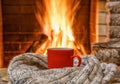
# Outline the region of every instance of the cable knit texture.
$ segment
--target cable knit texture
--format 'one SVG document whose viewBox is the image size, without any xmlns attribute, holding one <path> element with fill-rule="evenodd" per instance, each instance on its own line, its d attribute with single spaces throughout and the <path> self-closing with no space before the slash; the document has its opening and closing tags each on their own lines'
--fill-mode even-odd
<svg viewBox="0 0 120 84">
<path fill-rule="evenodd" d="M 8 68 L 8 73 L 10 80 L 8 84 L 105 84 L 109 83 L 112 78 L 114 75 L 116 71 L 117 66 L 116 65 L 111 63 L 109 64 L 104 63 L 100 63 L 96 58 L 95 56 L 90 56 L 92 55 L 86 56 L 81 56 L 82 60 L 82 64 L 78 67 L 68 67 L 62 68 L 48 69 L 47 66 L 47 56 L 39 55 L 41 54 L 29 53 L 25 53 L 14 57 L 11 61 Z"/>
</svg>

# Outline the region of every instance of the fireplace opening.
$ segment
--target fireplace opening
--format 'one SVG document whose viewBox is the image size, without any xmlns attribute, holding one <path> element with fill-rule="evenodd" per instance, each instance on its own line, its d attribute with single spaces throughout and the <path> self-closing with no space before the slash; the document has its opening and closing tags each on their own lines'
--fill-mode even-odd
<svg viewBox="0 0 120 84">
<path fill-rule="evenodd" d="M 3 65 L 0 66 L 4 66 L 6 67 L 9 63 L 10 60 L 15 56 L 22 53 L 29 52 L 33 52 L 37 53 L 44 54 L 46 53 L 46 49 L 50 47 L 71 47 L 75 49 L 75 54 L 83 55 L 90 54 L 91 54 L 91 44 L 98 41 L 97 31 L 97 26 L 98 4 L 98 0 L 85 0 L 87 1 L 81 0 L 60 0 L 56 2 L 56 0 L 49 0 L 45 2 L 47 0 L 20 0 L 16 1 L 12 0 L 8 1 L 9 0 L 2 0 L 1 8 L 2 10 L 2 27 L 3 31 L 1 31 L 3 34 L 3 55 L 1 56 L 3 60 Z"/>
<path fill-rule="evenodd" d="M 97 11 L 98 13 L 97 7 L 98 2 L 96 1 L 94 2 L 90 0 L 87 0 L 86 2 L 82 0 L 70 0 L 60 1 L 62 0 L 56 1 L 44 1 L 46 0 L 41 1 L 39 0 L 39 2 L 37 2 L 37 6 L 36 17 L 39 23 L 42 27 L 42 33 L 47 36 L 47 40 L 34 52 L 38 53 L 42 53 L 42 54 L 46 53 L 47 48 L 52 47 L 71 47 L 75 49 L 75 54 L 82 55 L 91 54 L 91 43 L 96 42 L 97 42 L 98 38 L 97 36 L 98 32 L 96 24 L 97 22 Z M 94 6 L 94 10 L 93 8 Z"/>
<path fill-rule="evenodd" d="M 81 55 L 90 54 L 90 29 L 89 22 L 86 21 L 90 21 L 90 0 L 87 1 L 87 2 L 80 0 L 58 0 L 60 1 L 52 0 L 47 1 L 43 0 L 39 0 L 37 3 L 37 7 L 36 14 L 35 14 L 38 21 L 42 28 L 42 30 L 41 32 L 48 37 L 46 41 L 43 43 L 39 49 L 37 49 L 37 53 L 39 53 L 39 50 L 42 54 L 46 53 L 47 48 L 52 47 L 68 47 L 73 48 L 75 49 L 75 53 Z M 42 51 L 44 52 L 41 52 Z"/>
</svg>

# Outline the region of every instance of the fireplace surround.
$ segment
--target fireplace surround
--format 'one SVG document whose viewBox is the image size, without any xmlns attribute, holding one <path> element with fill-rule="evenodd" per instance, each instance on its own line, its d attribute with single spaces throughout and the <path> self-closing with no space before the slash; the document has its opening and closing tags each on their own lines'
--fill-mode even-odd
<svg viewBox="0 0 120 84">
<path fill-rule="evenodd" d="M 0 67 L 7 67 L 9 63 L 10 60 L 15 56 L 22 53 L 26 53 L 25 52 L 30 46 L 35 41 L 41 39 L 41 33 L 42 29 L 40 25 L 37 21 L 35 16 L 35 12 L 36 6 L 35 0 L 8 0 L 0 0 L 1 1 L 0 8 L 2 12 L 1 16 L 0 17 L 2 17 L 0 23 L 3 26 L 0 26 L 0 29 L 4 29 L 0 31 L 2 35 L 0 37 L 1 40 L 0 40 L 3 46 L 0 47 L 1 54 L 0 57 Z M 87 38 L 89 39 L 84 41 L 86 42 L 84 45 L 88 45 L 90 46 L 92 42 L 97 42 L 98 38 L 97 37 L 98 32 L 96 31 L 98 21 L 97 23 L 98 16 L 97 18 L 98 12 L 98 0 L 87 0 L 82 2 L 83 7 L 82 10 L 84 12 L 80 12 L 82 16 L 80 16 L 82 24 L 85 24 L 87 21 L 87 27 L 89 27 L 89 35 L 87 35 L 91 37 Z M 84 21 L 84 17 L 88 18 Z M 86 48 L 86 49 L 90 50 L 90 47 Z M 90 52 L 92 51 L 88 51 L 88 55 Z M 87 41 L 89 41 L 89 43 L 87 43 Z M 87 12 L 86 10 L 87 8 Z M 3 42 L 2 40 L 3 38 Z M 76 33 L 77 35 L 77 32 Z"/>
</svg>

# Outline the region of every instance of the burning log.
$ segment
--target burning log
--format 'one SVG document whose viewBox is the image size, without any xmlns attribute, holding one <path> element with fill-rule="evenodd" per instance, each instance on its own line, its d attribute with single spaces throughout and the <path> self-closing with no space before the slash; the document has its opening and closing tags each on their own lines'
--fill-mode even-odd
<svg viewBox="0 0 120 84">
<path fill-rule="evenodd" d="M 42 47 L 43 44 L 48 40 L 48 36 L 44 34 L 41 34 L 40 37 L 40 39 L 33 42 L 31 46 L 25 51 L 28 52 L 33 52 L 34 53 L 38 51 L 39 50 L 37 49 L 40 49 L 41 48 L 42 49 L 40 50 L 39 51 L 41 51 L 40 53 L 44 53 L 43 52 L 42 48 L 41 47 Z"/>
<path fill-rule="evenodd" d="M 92 45 L 93 51 L 93 52 L 95 55 L 101 62 L 114 63 L 118 65 L 120 65 L 120 40 L 118 39 L 119 40 L 114 40 L 104 43 L 95 43 Z"/>
</svg>

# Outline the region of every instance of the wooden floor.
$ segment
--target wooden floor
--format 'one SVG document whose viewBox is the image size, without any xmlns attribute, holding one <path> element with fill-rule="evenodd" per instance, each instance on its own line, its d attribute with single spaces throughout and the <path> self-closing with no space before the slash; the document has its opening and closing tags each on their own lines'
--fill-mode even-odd
<svg viewBox="0 0 120 84">
<path fill-rule="evenodd" d="M 3 79 L 5 79 L 7 76 L 7 69 L 5 68 L 0 68 L 0 84 L 5 84 L 9 83 L 4 80 L 4 82 Z"/>
<path fill-rule="evenodd" d="M 7 81 L 9 80 L 7 74 L 7 68 L 0 68 L 0 84 L 7 84 L 8 82 Z M 114 78 L 112 83 L 108 83 L 111 84 L 120 84 L 120 66 Z"/>
</svg>

